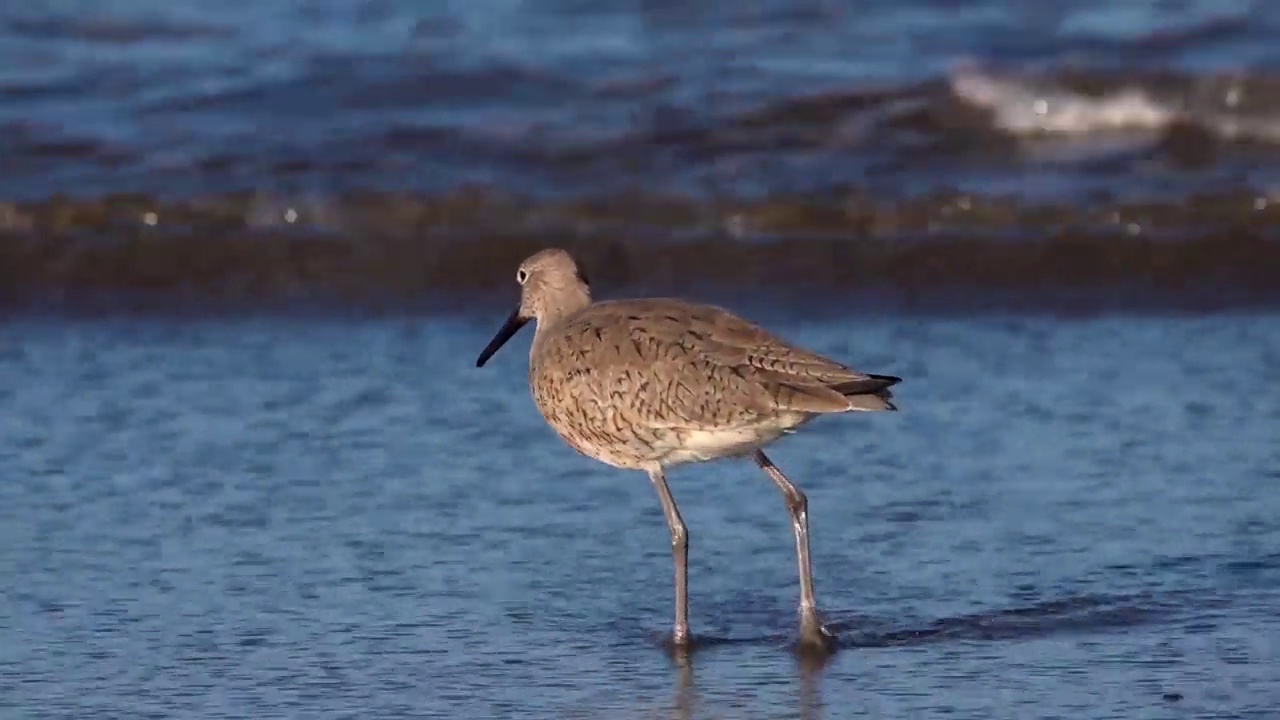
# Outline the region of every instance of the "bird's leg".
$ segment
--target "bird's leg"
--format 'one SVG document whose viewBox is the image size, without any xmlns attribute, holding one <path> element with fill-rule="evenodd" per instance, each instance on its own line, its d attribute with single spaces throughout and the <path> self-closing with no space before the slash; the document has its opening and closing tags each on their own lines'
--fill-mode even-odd
<svg viewBox="0 0 1280 720">
<path fill-rule="evenodd" d="M 801 645 L 822 649 L 829 649 L 833 646 L 834 638 L 822 624 L 817 608 L 811 567 L 808 531 L 807 498 L 761 450 L 755 450 L 753 457 L 758 466 L 765 472 L 784 495 L 793 528 L 796 547 L 800 588 Z"/>
<path fill-rule="evenodd" d="M 670 531 L 674 566 L 675 588 L 675 620 L 672 640 L 674 645 L 678 647 L 688 646 L 689 640 L 687 574 L 688 533 L 661 468 L 656 466 L 646 470 L 658 494 L 666 521 Z"/>
</svg>

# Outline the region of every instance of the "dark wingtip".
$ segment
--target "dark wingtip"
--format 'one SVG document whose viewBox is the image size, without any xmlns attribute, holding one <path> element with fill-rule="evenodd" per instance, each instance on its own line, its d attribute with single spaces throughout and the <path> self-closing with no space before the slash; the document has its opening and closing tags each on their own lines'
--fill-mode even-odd
<svg viewBox="0 0 1280 720">
<path fill-rule="evenodd" d="M 835 384 L 829 387 L 846 396 L 865 395 L 877 395 L 886 400 L 893 395 L 887 389 L 901 382 L 901 378 L 895 376 L 871 374 L 864 374 L 864 377 L 857 380 Z"/>
<path fill-rule="evenodd" d="M 897 376 L 876 374 L 868 374 L 868 377 L 885 383 L 883 387 L 890 387 L 899 383 L 902 382 L 902 378 Z"/>
</svg>

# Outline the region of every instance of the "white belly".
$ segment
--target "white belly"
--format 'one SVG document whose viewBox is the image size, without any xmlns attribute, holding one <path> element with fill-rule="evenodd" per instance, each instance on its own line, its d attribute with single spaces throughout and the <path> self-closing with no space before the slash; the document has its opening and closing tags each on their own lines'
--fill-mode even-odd
<svg viewBox="0 0 1280 720">
<path fill-rule="evenodd" d="M 775 440 L 789 430 L 784 426 L 772 425 L 763 426 L 687 431 L 680 433 L 680 441 L 663 448 L 659 462 L 665 466 L 706 461 L 747 454 Z"/>
</svg>

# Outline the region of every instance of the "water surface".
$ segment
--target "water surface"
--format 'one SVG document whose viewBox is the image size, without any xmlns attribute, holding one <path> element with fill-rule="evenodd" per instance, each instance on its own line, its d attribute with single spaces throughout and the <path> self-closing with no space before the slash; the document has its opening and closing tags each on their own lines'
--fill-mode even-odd
<svg viewBox="0 0 1280 720">
<path fill-rule="evenodd" d="M 797 595 L 792 541 L 781 497 L 749 462 L 679 468 L 670 479 L 691 533 L 692 630 L 711 642 L 685 665 L 671 661 L 657 642 L 672 620 L 668 533 L 647 480 L 576 456 L 541 423 L 524 386 L 526 335 L 481 370 L 472 363 L 502 315 L 116 317 L 82 320 L 29 314 L 10 318 L 0 331 L 0 564 L 0 694 L 6 717 L 652 717 L 1263 718 L 1280 705 L 1280 509 L 1275 488 L 1280 476 L 1280 318 L 1273 314 L 1101 315 L 1087 320 L 1005 312 L 970 318 L 872 314 L 853 308 L 835 318 L 783 305 L 756 316 L 787 337 L 870 370 L 902 374 L 901 413 L 824 419 L 774 446 L 773 459 L 809 493 L 819 599 L 846 645 L 825 667 L 800 664 L 790 652 Z"/>
<path fill-rule="evenodd" d="M 417 302 L 425 296 L 489 289 L 526 253 L 549 244 L 573 244 L 615 283 L 679 273 L 678 287 L 713 281 L 740 291 L 773 281 L 853 294 L 869 291 L 913 300 L 1014 290 L 996 303 L 1010 308 L 1057 288 L 1114 302 L 1114 292 L 1161 307 L 1275 308 L 1280 302 L 1279 100 L 1275 48 L 1280 6 L 1258 0 L 1066 0 L 1049 4 L 1006 0 L 862 2 L 854 9 L 822 0 L 753 0 L 738 4 L 646 2 L 420 3 L 401 0 L 270 0 L 213 6 L 193 0 L 64 0 L 0 7 L 0 306 L 97 308 L 105 296 L 130 295 L 152 309 L 190 302 L 260 306 L 322 297 L 342 305 Z"/>
</svg>

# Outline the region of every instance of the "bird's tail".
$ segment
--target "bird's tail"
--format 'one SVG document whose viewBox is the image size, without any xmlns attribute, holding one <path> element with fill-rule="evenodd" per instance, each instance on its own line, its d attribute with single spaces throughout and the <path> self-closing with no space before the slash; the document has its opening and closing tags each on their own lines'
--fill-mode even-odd
<svg viewBox="0 0 1280 720">
<path fill-rule="evenodd" d="M 893 396 L 888 388 L 901 382 L 901 378 L 888 375 L 867 374 L 864 378 L 836 385 L 831 388 L 843 394 L 849 402 L 851 411 L 873 412 L 878 411 L 896 411 L 897 407 L 891 402 Z"/>
</svg>

